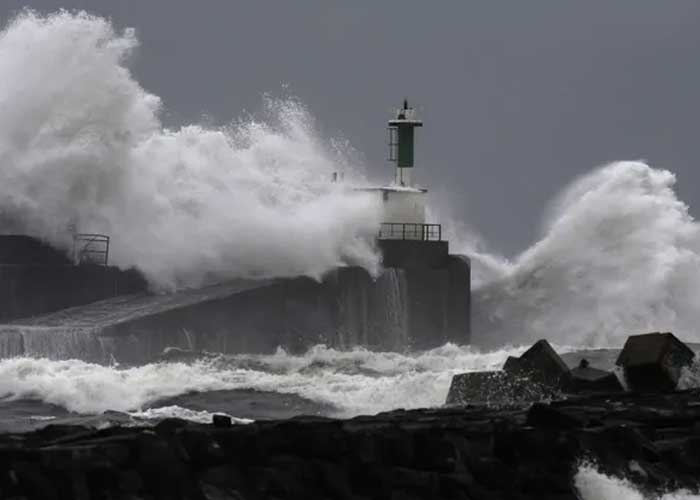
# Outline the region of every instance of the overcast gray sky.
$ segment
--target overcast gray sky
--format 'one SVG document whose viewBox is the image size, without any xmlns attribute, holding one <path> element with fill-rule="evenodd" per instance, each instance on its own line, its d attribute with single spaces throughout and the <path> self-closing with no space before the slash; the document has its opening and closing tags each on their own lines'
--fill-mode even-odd
<svg viewBox="0 0 700 500">
<path fill-rule="evenodd" d="M 418 139 L 419 180 L 432 189 L 432 196 L 449 200 L 454 216 L 469 223 L 485 237 L 492 249 L 511 255 L 524 249 L 537 237 L 540 219 L 546 204 L 565 183 L 601 163 L 616 160 L 642 158 L 677 173 L 679 197 L 690 204 L 692 213 L 700 214 L 699 128 L 700 92 L 700 0 L 516 0 L 450 1 L 212 0 L 1 0 L 0 9 L 2 24 L 24 6 L 47 12 L 60 8 L 81 9 L 111 18 L 118 28 L 135 27 L 142 44 L 132 66 L 137 79 L 150 91 L 164 98 L 168 125 L 199 121 L 203 115 L 225 123 L 245 110 L 259 110 L 263 92 L 281 95 L 284 84 L 309 107 L 325 134 L 346 136 L 363 155 L 372 170 L 392 175 L 386 159 L 386 122 L 390 110 L 405 96 L 419 105 L 426 124 Z"/>
</svg>

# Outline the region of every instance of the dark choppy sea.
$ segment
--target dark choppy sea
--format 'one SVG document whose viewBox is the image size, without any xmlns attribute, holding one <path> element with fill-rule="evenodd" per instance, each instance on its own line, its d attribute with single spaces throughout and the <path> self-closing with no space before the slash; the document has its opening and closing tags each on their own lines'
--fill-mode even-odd
<svg viewBox="0 0 700 500">
<path fill-rule="evenodd" d="M 443 404 L 453 375 L 460 372 L 499 369 L 509 355 L 520 355 L 527 347 L 511 347 L 485 352 L 472 347 L 447 344 L 434 350 L 411 353 L 375 352 L 359 348 L 345 352 L 318 345 L 302 355 L 291 355 L 281 350 L 271 355 L 238 355 L 200 354 L 172 351 L 162 360 L 140 366 L 104 366 L 71 359 L 63 360 L 13 358 L 0 360 L 0 432 L 15 432 L 33 429 L 52 423 L 86 424 L 96 426 L 149 424 L 167 417 L 176 417 L 205 422 L 210 421 L 212 413 L 225 413 L 243 422 L 251 420 L 286 418 L 303 414 L 346 417 L 403 408 L 437 407 Z M 597 367 L 611 370 L 620 349 L 581 350 L 564 346 L 555 346 L 568 364 L 574 366 L 584 357 Z M 689 372 L 684 383 L 695 384 L 694 374 Z"/>
</svg>

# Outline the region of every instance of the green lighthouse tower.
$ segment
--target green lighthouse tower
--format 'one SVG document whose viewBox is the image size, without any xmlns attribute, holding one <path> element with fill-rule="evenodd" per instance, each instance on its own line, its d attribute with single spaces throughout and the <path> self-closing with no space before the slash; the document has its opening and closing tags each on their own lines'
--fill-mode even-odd
<svg viewBox="0 0 700 500">
<path fill-rule="evenodd" d="M 390 147 L 390 151 L 389 160 L 396 163 L 395 184 L 400 186 L 411 187 L 411 171 L 414 165 L 414 129 L 423 125 L 421 120 L 416 119 L 414 109 L 408 105 L 408 101 L 404 98 L 403 107 L 398 110 L 396 118 L 389 121 L 388 125 L 390 137 L 389 143 Z"/>
</svg>

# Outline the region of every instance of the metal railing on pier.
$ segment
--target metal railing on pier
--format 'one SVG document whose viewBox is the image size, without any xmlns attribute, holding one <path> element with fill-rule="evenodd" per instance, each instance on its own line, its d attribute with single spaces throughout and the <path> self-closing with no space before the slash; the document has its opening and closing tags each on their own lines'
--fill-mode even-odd
<svg viewBox="0 0 700 500">
<path fill-rule="evenodd" d="M 387 222 L 381 224 L 378 239 L 385 239 L 414 240 L 425 241 L 442 241 L 442 235 L 441 224 L 404 223 L 399 223 Z"/>
<path fill-rule="evenodd" d="M 76 264 L 90 264 L 104 266 L 108 266 L 109 253 L 110 237 L 102 234 L 80 233 L 73 236 L 73 250 L 74 260 Z"/>
</svg>

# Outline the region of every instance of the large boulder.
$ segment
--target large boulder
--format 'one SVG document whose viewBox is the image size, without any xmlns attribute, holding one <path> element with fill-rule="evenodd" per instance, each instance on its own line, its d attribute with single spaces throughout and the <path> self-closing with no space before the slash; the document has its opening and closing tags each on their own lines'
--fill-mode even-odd
<svg viewBox="0 0 700 500">
<path fill-rule="evenodd" d="M 683 368 L 691 364 L 695 355 L 693 351 L 671 333 L 655 333 L 629 336 L 615 364 L 623 367 L 625 378 L 630 390 L 646 392 L 670 391 L 676 388 Z"/>
</svg>

